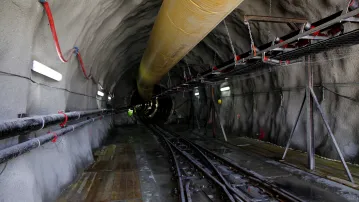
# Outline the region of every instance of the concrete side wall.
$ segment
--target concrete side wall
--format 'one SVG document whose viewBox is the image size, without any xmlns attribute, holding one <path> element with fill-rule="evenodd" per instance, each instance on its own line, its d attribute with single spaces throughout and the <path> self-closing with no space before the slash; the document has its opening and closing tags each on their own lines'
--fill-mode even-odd
<svg viewBox="0 0 359 202">
<path fill-rule="evenodd" d="M 46 16 L 42 6 L 38 1 L 12 0 L 14 1 L 3 1 L 0 7 L 0 73 L 0 84 L 2 88 L 0 94 L 0 121 L 10 119 L 17 118 L 17 114 L 24 113 L 31 115 L 42 115 L 56 113 L 60 110 L 70 111 L 95 109 L 105 106 L 106 102 L 97 100 L 96 95 L 98 87 L 93 81 L 84 79 L 77 60 L 74 56 L 69 63 L 62 63 L 57 55 Z M 112 121 L 110 116 L 59 138 L 56 143 L 48 143 L 17 158 L 0 165 L 0 172 L 4 169 L 0 177 L 0 201 L 54 201 L 58 195 L 76 176 L 80 171 L 88 166 L 93 160 L 92 149 L 99 147 L 106 135 Z M 116 8 L 122 3 L 118 1 L 112 1 L 102 5 L 102 1 L 57 1 L 49 0 L 53 13 L 58 35 L 63 53 L 67 56 L 70 49 L 75 45 L 79 47 L 88 73 L 92 74 L 102 84 L 101 75 L 96 72 L 103 67 L 92 63 L 97 48 L 90 45 L 98 45 L 106 36 L 97 36 L 98 43 L 93 43 L 95 32 L 102 23 L 97 21 L 97 26 L 90 26 L 89 22 L 94 20 L 100 16 L 103 21 L 109 13 L 101 15 L 103 9 L 110 4 L 116 13 Z M 57 82 L 31 71 L 32 60 L 36 60 L 63 74 L 63 81 Z M 0 148 L 4 148 L 19 142 L 18 137 L 0 141 Z M 46 129 L 36 133 L 40 135 L 45 133 L 50 129 Z"/>
<path fill-rule="evenodd" d="M 300 108 L 305 92 L 306 79 L 303 62 L 295 65 L 274 68 L 270 71 L 261 72 L 231 79 L 226 83 L 214 87 L 215 91 L 215 101 L 220 120 L 224 125 L 227 135 L 247 136 L 253 138 L 271 142 L 282 146 L 286 145 Z M 343 49 L 312 56 L 310 64 L 313 68 L 315 92 L 324 111 L 341 150 L 347 161 L 358 163 L 359 147 L 359 139 L 357 126 L 359 123 L 357 117 L 358 111 L 357 90 L 357 77 L 359 73 L 356 67 L 359 61 L 355 53 L 358 51 L 358 46 L 348 49 Z M 314 113 L 315 152 L 319 155 L 335 159 L 339 157 L 317 108 Z M 292 148 L 306 151 L 306 108 L 304 108 L 291 143 Z M 198 110 L 206 106 L 195 96 L 193 97 L 200 102 L 193 102 Z M 229 86 L 231 91 L 220 92 L 221 86 Z M 205 90 L 208 98 L 212 95 L 209 88 Z M 202 114 L 203 108 L 196 115 Z M 340 57 L 345 54 L 345 59 Z M 342 96 L 352 97 L 350 99 Z M 218 104 L 219 99 L 222 103 Z M 259 136 L 263 133 L 264 137 Z"/>
<path fill-rule="evenodd" d="M 90 165 L 93 161 L 92 149 L 99 147 L 102 141 L 106 136 L 110 128 L 111 116 L 100 120 L 58 138 L 56 143 L 50 142 L 42 145 L 38 148 L 5 163 L 0 165 L 0 171 L 4 169 L 3 173 L 0 176 L 0 195 L 1 201 L 54 201 L 66 186 L 85 168 Z"/>
<path fill-rule="evenodd" d="M 284 146 L 287 141 L 303 98 L 306 81 L 304 63 L 278 68 L 274 68 L 271 72 L 267 71 L 238 77 L 228 81 L 231 88 L 230 92 L 223 93 L 219 92 L 220 86 L 215 86 L 215 102 L 222 98 L 222 105 L 217 104 L 221 121 L 225 126 L 227 133 L 232 135 L 245 136 L 258 139 L 261 129 L 264 133 L 263 140 Z M 324 86 L 338 94 L 316 86 L 315 90 L 321 105 L 327 116 L 338 143 L 347 161 L 359 163 L 359 139 L 357 126 L 359 123 L 357 118 L 358 110 L 357 96 L 358 92 L 357 84 L 358 80 L 358 60 L 357 56 L 358 46 L 354 46 L 350 48 L 339 49 L 312 56 L 310 63 L 314 71 L 314 83 L 318 86 Z M 307 18 L 309 22 L 314 22 L 345 8 L 347 2 L 339 1 L 270 1 L 255 0 L 251 1 L 245 1 L 232 13 L 226 19 L 229 31 L 236 53 L 242 53 L 250 50 L 250 39 L 247 26 L 243 24 L 243 15 L 268 15 L 290 17 L 300 17 Z M 233 56 L 228 34 L 222 22 L 199 44 L 186 56 L 186 63 L 195 64 L 205 63 L 215 65 L 228 60 Z M 257 46 L 272 40 L 277 36 L 282 36 L 292 31 L 287 25 L 270 23 L 251 23 L 254 42 Z M 316 154 L 331 158 L 337 159 L 338 155 L 317 111 L 315 111 L 315 142 Z M 293 148 L 306 151 L 305 109 L 291 143 Z M 350 30 L 358 28 L 357 24 L 352 23 L 344 25 L 346 30 Z M 210 97 L 210 88 L 206 89 L 208 99 Z M 352 100 L 347 99 L 337 94 L 349 96 Z M 195 107 L 199 109 L 204 105 L 200 103 Z M 185 61 L 181 61 L 182 66 L 186 65 Z"/>
</svg>

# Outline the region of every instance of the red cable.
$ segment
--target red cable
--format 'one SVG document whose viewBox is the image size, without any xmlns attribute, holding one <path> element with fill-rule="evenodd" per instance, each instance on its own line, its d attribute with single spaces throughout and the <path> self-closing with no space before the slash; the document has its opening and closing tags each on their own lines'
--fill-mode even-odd
<svg viewBox="0 0 359 202">
<path fill-rule="evenodd" d="M 253 56 L 257 56 L 256 55 L 257 52 L 255 51 L 257 51 L 255 45 L 253 43 L 252 46 Z"/>
<path fill-rule="evenodd" d="M 86 79 L 89 79 L 89 76 L 87 76 L 86 70 L 84 66 L 82 58 L 80 52 L 78 52 L 77 55 L 78 61 L 79 59 L 80 66 L 84 75 Z"/>
<path fill-rule="evenodd" d="M 62 53 L 59 42 L 56 30 L 54 21 L 50 7 L 48 2 L 44 1 L 41 1 L 41 2 L 44 7 L 46 14 L 47 14 L 50 27 L 55 45 L 56 50 L 59 57 L 61 61 L 65 63 L 69 61 L 72 57 L 73 52 L 74 53 L 77 54 L 77 57 L 80 63 L 81 68 L 84 75 L 86 79 L 89 79 L 89 76 L 87 76 L 83 61 L 79 52 L 78 48 L 74 47 L 76 48 L 71 49 L 70 54 L 67 59 L 65 59 Z"/>
<path fill-rule="evenodd" d="M 62 127 L 62 128 L 66 126 L 68 120 L 68 116 L 62 111 L 57 112 L 60 114 L 63 114 L 65 118 L 65 119 L 61 124 L 60 122 L 60 127 Z"/>
<path fill-rule="evenodd" d="M 71 58 L 74 51 L 74 49 L 71 50 L 70 55 L 68 58 L 69 59 L 65 59 L 62 53 L 58 39 L 56 30 L 55 26 L 54 21 L 50 7 L 48 2 L 44 2 L 42 3 L 43 5 L 45 10 L 48 17 L 48 19 L 51 30 L 57 53 L 61 61 L 65 63 L 69 61 Z"/>
<path fill-rule="evenodd" d="M 57 137 L 58 137 L 56 133 L 52 133 L 54 134 L 53 140 L 52 138 L 51 142 L 55 143 L 57 141 Z"/>
</svg>

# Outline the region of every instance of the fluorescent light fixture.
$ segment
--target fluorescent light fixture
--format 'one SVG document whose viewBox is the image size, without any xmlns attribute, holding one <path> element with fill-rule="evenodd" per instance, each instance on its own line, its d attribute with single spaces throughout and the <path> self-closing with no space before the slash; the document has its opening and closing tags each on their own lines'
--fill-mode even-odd
<svg viewBox="0 0 359 202">
<path fill-rule="evenodd" d="M 110 102 L 112 98 L 109 96 L 108 95 L 108 99 Z"/>
<path fill-rule="evenodd" d="M 103 97 L 104 95 L 104 93 L 100 91 L 97 91 L 97 95 Z"/>
<path fill-rule="evenodd" d="M 221 92 L 230 90 L 230 88 L 231 87 L 228 86 L 220 88 L 220 90 Z"/>
<path fill-rule="evenodd" d="M 62 75 L 58 72 L 50 68 L 45 65 L 44 65 L 39 62 L 34 60 L 32 70 L 38 73 L 48 77 L 57 81 L 61 81 L 62 79 Z"/>
<path fill-rule="evenodd" d="M 195 94 L 195 96 L 199 96 L 199 92 L 195 92 L 194 96 Z"/>
</svg>

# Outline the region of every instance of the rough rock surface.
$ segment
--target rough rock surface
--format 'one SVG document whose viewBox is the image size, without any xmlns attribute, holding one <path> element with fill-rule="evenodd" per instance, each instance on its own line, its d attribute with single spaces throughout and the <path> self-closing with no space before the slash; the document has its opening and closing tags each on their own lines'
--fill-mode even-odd
<svg viewBox="0 0 359 202">
<path fill-rule="evenodd" d="M 0 85 L 3 87 L 0 94 L 0 120 L 16 118 L 18 113 L 26 113 L 31 115 L 55 113 L 59 110 L 84 110 L 106 105 L 106 100 L 97 100 L 96 93 L 100 87 L 91 80 L 85 80 L 75 57 L 68 63 L 61 63 L 56 53 L 47 19 L 42 6 L 38 1 L 5 0 L 0 7 L 0 71 Z M 61 46 L 64 54 L 74 46 L 79 46 L 87 71 L 101 84 L 105 92 L 115 93 L 114 106 L 128 105 L 130 93 L 135 89 L 135 80 L 138 67 L 157 13 L 161 4 L 161 0 L 110 0 L 106 1 L 94 0 L 66 0 L 60 1 L 48 0 L 52 9 Z M 305 85 L 304 65 L 300 64 L 278 69 L 272 73 L 267 72 L 260 75 L 251 75 L 247 78 L 236 78 L 230 81 L 231 91 L 229 96 L 221 94 L 216 86 L 216 99 L 222 96 L 223 104 L 219 107 L 221 120 L 225 125 L 225 130 L 234 135 L 245 135 L 256 138 L 260 129 L 265 130 L 265 140 L 284 146 L 294 122 L 304 92 L 300 87 Z M 271 0 L 245 0 L 226 20 L 236 53 L 241 53 L 249 50 L 249 33 L 243 22 L 243 14 L 286 16 L 286 17 L 306 17 L 311 23 L 344 8 L 347 2 L 336 0 L 283 0 L 279 1 Z M 50 170 L 62 171 L 55 165 L 59 158 L 48 157 L 46 164 L 40 157 L 48 154 L 48 150 L 39 150 L 12 162 L 0 178 L 0 183 L 8 183 L 0 186 L 0 198 L 13 199 L 5 187 L 12 183 L 13 187 L 24 186 L 24 179 L 28 179 L 29 186 L 34 188 L 21 195 L 27 201 L 52 200 L 64 185 L 74 176 L 75 172 L 69 171 L 62 176 L 55 174 Z M 316 91 L 327 114 L 340 147 L 348 161 L 358 162 L 358 151 L 359 139 L 357 133 L 357 117 L 358 106 L 355 102 L 345 99 L 326 90 L 322 93 L 320 87 Z M 314 67 L 316 84 L 329 83 L 328 87 L 334 91 L 354 98 L 359 93 L 354 84 L 348 87 L 329 85 L 333 83 L 341 83 L 356 82 L 358 77 L 356 47 L 344 50 L 336 50 L 312 57 Z M 222 22 L 180 62 L 163 81 L 162 85 L 174 84 L 183 80 L 182 75 L 187 63 L 191 66 L 195 64 L 218 64 L 231 58 L 232 53 L 226 30 Z M 337 154 L 317 112 L 315 114 L 316 153 L 328 157 L 337 158 Z M 276 24 L 257 23 L 252 25 L 255 44 L 261 44 L 277 36 L 284 35 L 290 31 L 288 27 Z M 63 80 L 58 83 L 30 71 L 33 60 L 37 60 L 63 74 Z M 293 140 L 293 147 L 305 150 L 305 123 L 303 115 Z M 90 145 L 79 155 L 68 155 L 69 160 L 65 165 L 81 165 L 73 162 L 90 161 Z M 181 105 L 187 99 L 178 94 L 175 98 L 176 106 L 180 106 L 176 114 L 182 118 L 188 116 L 189 103 Z M 42 173 L 36 169 L 43 163 L 47 166 Z M 17 173 L 24 173 L 16 178 L 10 176 Z M 200 68 L 193 68 L 191 73 L 199 72 Z M 29 165 L 34 167 L 33 171 L 26 169 Z M 204 116 L 201 119 L 204 123 L 208 117 Z M 73 139 L 80 140 L 74 133 Z M 10 76 L 4 72 L 19 75 Z M 207 89 L 207 98 L 211 97 Z M 50 179 L 44 180 L 45 175 Z M 34 82 L 29 81 L 30 76 Z M 71 147 L 77 147 L 71 143 Z"/>
</svg>

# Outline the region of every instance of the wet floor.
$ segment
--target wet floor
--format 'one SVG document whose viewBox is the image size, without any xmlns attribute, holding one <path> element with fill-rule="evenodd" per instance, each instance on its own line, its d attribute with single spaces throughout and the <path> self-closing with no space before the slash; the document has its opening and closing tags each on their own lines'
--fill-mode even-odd
<svg viewBox="0 0 359 202">
<path fill-rule="evenodd" d="M 359 191 L 350 187 L 329 180 L 298 169 L 266 157 L 253 153 L 252 154 L 248 148 L 252 145 L 247 145 L 244 147 L 226 144 L 216 141 L 211 136 L 200 136 L 187 131 L 177 130 L 174 126 L 170 129 L 190 139 L 199 145 L 204 147 L 221 155 L 243 167 L 251 170 L 263 176 L 272 181 L 280 187 L 294 194 L 304 200 L 309 201 L 359 201 Z"/>
<path fill-rule="evenodd" d="M 173 176 L 170 170 L 169 158 L 167 153 L 162 147 L 155 136 L 142 125 L 134 125 L 136 126 L 120 127 L 116 128 L 113 134 L 109 138 L 106 145 L 100 150 L 95 153 L 96 158 L 96 162 L 89 167 L 61 196 L 58 201 L 116 201 L 131 202 L 144 201 L 165 202 L 178 201 L 178 196 L 174 195 L 174 190 L 177 186 L 176 182 L 172 180 Z M 226 145 L 216 141 L 208 136 L 204 138 L 179 129 L 178 133 L 191 139 L 196 143 L 225 157 L 241 166 L 251 170 L 263 176 L 280 187 L 294 194 L 307 201 L 359 201 L 359 191 L 349 187 L 306 172 L 266 157 L 243 150 L 240 146 Z"/>
<path fill-rule="evenodd" d="M 176 197 L 173 193 L 176 184 L 171 180 L 172 176 L 168 159 L 167 154 L 159 144 L 154 136 L 142 126 L 134 126 L 132 127 L 125 127 L 117 128 L 109 139 L 104 147 L 95 153 L 96 161 L 62 194 L 58 201 L 104 201 L 139 202 L 139 201 L 148 202 L 154 202 L 161 201 L 166 202 L 177 201 Z"/>
</svg>

